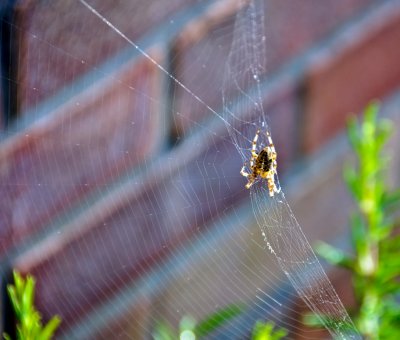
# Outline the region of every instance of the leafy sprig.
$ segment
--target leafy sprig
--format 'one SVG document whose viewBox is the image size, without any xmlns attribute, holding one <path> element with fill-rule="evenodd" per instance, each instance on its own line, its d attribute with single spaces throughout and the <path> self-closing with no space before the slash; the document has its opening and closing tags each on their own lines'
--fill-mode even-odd
<svg viewBox="0 0 400 340">
<path fill-rule="evenodd" d="M 366 108 L 363 120 L 359 125 L 354 117 L 350 120 L 348 126 L 348 132 L 349 140 L 357 160 L 355 165 L 347 164 L 344 169 L 344 179 L 357 207 L 350 217 L 351 240 L 355 255 L 350 255 L 325 243 L 320 242 L 315 250 L 330 263 L 351 271 L 355 295 L 357 302 L 357 309 L 354 313 L 353 317 L 363 337 L 367 339 L 392 339 L 396 335 L 400 335 L 400 242 L 399 225 L 394 222 L 393 213 L 400 202 L 400 190 L 389 191 L 386 181 L 389 158 L 384 154 L 383 149 L 392 129 L 391 123 L 387 120 L 376 118 L 380 107 L 375 101 Z M 317 325 L 316 318 L 308 316 L 305 323 Z"/>
<path fill-rule="evenodd" d="M 14 271 L 13 274 L 14 282 L 15 283 L 7 286 L 8 295 L 9 295 L 17 321 L 17 340 L 47 340 L 51 339 L 62 320 L 57 316 L 55 316 L 43 327 L 40 314 L 36 309 L 34 304 L 35 280 L 33 276 L 29 275 L 24 279 L 18 272 Z M 3 335 L 5 340 L 11 340 L 11 337 L 5 333 Z"/>
</svg>

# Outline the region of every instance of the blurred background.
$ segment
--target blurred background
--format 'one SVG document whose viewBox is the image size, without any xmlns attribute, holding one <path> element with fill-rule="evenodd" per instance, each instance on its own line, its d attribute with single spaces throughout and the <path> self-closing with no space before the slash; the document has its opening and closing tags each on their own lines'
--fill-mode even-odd
<svg viewBox="0 0 400 340">
<path fill-rule="evenodd" d="M 146 0 L 121 1 L 93 0 L 88 2 L 117 29 L 112 28 L 77 0 L 10 0 L 1 2 L 0 181 L 0 258 L 2 289 L 2 329 L 12 333 L 10 317 L 11 310 L 4 290 L 13 268 L 37 278 L 36 303 L 45 320 L 58 313 L 62 319 L 57 339 L 148 339 L 156 323 L 161 320 L 176 326 L 184 315 L 190 315 L 198 320 L 230 303 L 244 303 L 247 307 L 240 316 L 212 334 L 211 338 L 242 339 L 248 337 L 256 319 L 271 320 L 289 329 L 291 338 L 319 339 L 319 333 L 301 328 L 299 318 L 305 308 L 268 251 L 254 218 L 245 179 L 239 173 L 243 164 L 218 114 L 225 98 L 221 91 L 227 58 L 233 42 L 240 45 L 238 30 L 234 30 L 235 16 L 247 4 L 234 0 Z M 381 115 L 394 120 L 395 130 L 400 124 L 400 4 L 397 0 L 306 0 L 265 0 L 264 13 L 257 13 L 261 41 L 263 105 L 278 154 L 278 168 L 281 184 L 296 217 L 310 242 L 324 240 L 344 248 L 348 247 L 348 214 L 353 204 L 342 180 L 342 163 L 350 155 L 344 131 L 349 113 L 359 114 L 373 98 L 382 102 Z M 351 303 L 352 297 L 346 273 L 326 267 L 330 277 L 344 303 Z M 399 185 L 399 133 L 395 131 L 390 143 L 391 165 L 389 183 Z M 246 70 L 251 57 L 242 52 L 237 70 Z M 228 92 L 231 98 L 245 94 Z M 147 53 L 148 59 L 135 46 Z"/>
</svg>

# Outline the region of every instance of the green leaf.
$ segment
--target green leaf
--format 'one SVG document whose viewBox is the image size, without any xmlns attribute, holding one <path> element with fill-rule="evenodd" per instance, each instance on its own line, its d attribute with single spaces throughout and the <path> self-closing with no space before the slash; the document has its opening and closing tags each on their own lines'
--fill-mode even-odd
<svg viewBox="0 0 400 340">
<path fill-rule="evenodd" d="M 22 298 L 22 307 L 24 311 L 28 311 L 33 307 L 35 283 L 35 281 L 33 277 L 28 275 L 25 282 L 25 286 L 21 296 Z"/>
<path fill-rule="evenodd" d="M 21 330 L 21 326 L 19 324 L 17 327 L 17 339 L 19 340 L 23 340 L 28 339 L 28 336 L 25 336 L 24 332 Z"/>
<path fill-rule="evenodd" d="M 366 246 L 366 233 L 367 231 L 361 218 L 359 215 L 353 214 L 350 219 L 351 225 L 351 230 L 352 242 L 353 246 L 356 250 L 357 255 L 358 254 L 362 252 L 363 252 Z"/>
<path fill-rule="evenodd" d="M 383 146 L 387 141 L 391 134 L 393 130 L 393 126 L 391 121 L 387 120 L 380 120 L 378 126 L 377 125 L 377 130 L 375 138 L 375 143 L 378 150 L 382 150 Z"/>
<path fill-rule="evenodd" d="M 307 313 L 303 315 L 303 320 L 302 320 L 304 324 L 311 327 L 322 328 L 324 327 L 324 323 L 321 317 L 320 317 L 314 313 Z"/>
<path fill-rule="evenodd" d="M 348 121 L 347 126 L 347 133 L 349 140 L 351 146 L 357 155 L 360 155 L 362 152 L 362 144 L 360 143 L 361 139 L 359 137 L 360 133 L 358 129 L 356 117 L 355 116 L 351 116 Z"/>
<path fill-rule="evenodd" d="M 195 334 L 200 337 L 206 336 L 207 335 L 225 323 L 239 315 L 243 310 L 243 305 L 233 304 L 214 313 L 209 316 L 198 324 L 195 328 Z"/>
<path fill-rule="evenodd" d="M 393 209 L 398 209 L 398 207 L 400 203 L 400 189 L 398 189 L 394 191 L 389 193 L 384 193 L 383 197 L 382 198 L 382 205 L 384 209 L 389 210 L 395 208 Z"/>
<path fill-rule="evenodd" d="M 257 321 L 253 329 L 252 336 L 252 340 L 278 340 L 283 338 L 288 334 L 287 330 L 281 328 L 277 329 L 275 329 L 275 324 L 271 321 L 264 323 L 260 321 Z"/>
<path fill-rule="evenodd" d="M 21 307 L 17 294 L 16 289 L 14 286 L 10 285 L 7 286 L 7 291 L 13 307 L 14 311 L 18 320 L 19 319 L 21 318 Z"/>
<path fill-rule="evenodd" d="M 157 322 L 156 327 L 155 326 L 153 333 L 152 331 L 152 336 L 154 340 L 176 340 L 178 337 L 174 332 L 170 326 L 164 322 L 159 321 L 161 322 Z"/>
<path fill-rule="evenodd" d="M 24 289 L 25 284 L 23 279 L 22 277 L 17 271 L 13 271 L 14 284 L 17 294 L 19 297 L 23 295 L 22 294 Z"/>
<path fill-rule="evenodd" d="M 365 131 L 364 132 L 364 136 L 368 136 L 369 134 L 372 138 L 372 134 L 370 134 L 366 131 L 372 128 L 374 131 L 376 125 L 377 115 L 379 111 L 380 105 L 379 101 L 375 100 L 376 101 L 372 101 L 369 105 L 368 104 L 364 111 L 364 121 L 362 125 Z"/>
<path fill-rule="evenodd" d="M 341 250 L 334 247 L 324 242 L 320 241 L 316 243 L 314 247 L 317 253 L 331 264 L 339 266 L 350 269 L 354 269 L 354 262 L 352 258 Z"/>
<path fill-rule="evenodd" d="M 3 333 L 3 336 L 4 340 L 12 340 L 10 336 L 6 333 Z"/>
<path fill-rule="evenodd" d="M 375 241 L 379 242 L 377 241 L 387 240 L 387 239 L 390 235 L 392 231 L 393 225 L 392 223 L 386 223 L 380 222 L 380 223 L 379 227 L 373 230 L 371 230 L 371 235 Z"/>
<path fill-rule="evenodd" d="M 60 317 L 56 316 L 54 316 L 46 325 L 42 330 L 38 339 L 39 340 L 47 340 L 51 339 L 51 338 L 60 324 L 62 322 L 61 321 Z"/>
<path fill-rule="evenodd" d="M 399 258 L 400 256 L 398 253 L 400 248 L 400 234 L 396 234 L 398 235 L 389 235 L 385 240 L 381 242 L 380 255 L 382 261 L 389 261 L 387 262 L 383 262 L 387 264 L 383 267 L 388 267 L 392 266 L 389 264 L 393 263 L 395 258 Z"/>
<path fill-rule="evenodd" d="M 347 186 L 349 190 L 352 194 L 355 200 L 359 200 L 361 195 L 360 194 L 360 185 L 359 178 L 356 174 L 355 170 L 348 164 L 346 164 L 343 169 L 343 177 Z"/>
</svg>

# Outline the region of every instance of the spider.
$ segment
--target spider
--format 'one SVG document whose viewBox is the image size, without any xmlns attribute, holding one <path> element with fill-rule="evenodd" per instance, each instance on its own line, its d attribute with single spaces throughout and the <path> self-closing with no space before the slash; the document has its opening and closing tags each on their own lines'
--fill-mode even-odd
<svg viewBox="0 0 400 340">
<path fill-rule="evenodd" d="M 260 132 L 258 129 L 252 143 L 251 157 L 249 162 L 250 164 L 250 174 L 245 171 L 247 163 L 245 163 L 240 172 L 240 174 L 248 179 L 248 182 L 245 187 L 248 189 L 253 185 L 258 177 L 267 179 L 267 183 L 270 197 L 274 197 L 274 193 L 279 193 L 281 189 L 276 186 L 275 180 L 275 176 L 277 173 L 277 154 L 269 132 L 266 133 L 268 141 L 268 145 L 264 148 L 257 154 L 256 150 L 257 146 L 257 142 Z"/>
</svg>

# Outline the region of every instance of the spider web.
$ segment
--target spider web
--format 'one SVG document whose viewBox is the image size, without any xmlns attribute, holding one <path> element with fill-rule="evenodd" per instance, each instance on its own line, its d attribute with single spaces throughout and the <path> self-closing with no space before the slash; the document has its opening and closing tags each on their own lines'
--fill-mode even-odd
<svg viewBox="0 0 400 340">
<path fill-rule="evenodd" d="M 252 140 L 257 129 L 261 130 L 258 145 L 259 150 L 267 144 L 265 132 L 271 132 L 268 115 L 264 110 L 267 44 L 263 27 L 266 12 L 261 1 L 237 2 L 238 14 L 219 25 L 211 35 L 221 52 L 212 46 L 200 45 L 188 63 L 189 74 L 180 75 L 150 53 L 146 42 L 136 42 L 135 33 L 120 28 L 125 21 L 131 22 L 130 13 L 117 13 L 119 3 L 107 6 L 95 1 L 73 0 L 64 2 L 66 10 L 80 8 L 84 14 L 71 26 L 76 35 L 68 46 L 50 36 L 39 36 L 33 31 L 26 32 L 51 51 L 52 59 L 45 60 L 28 55 L 45 89 L 30 83 L 26 95 L 55 88 L 53 74 L 86 67 L 91 76 L 71 75 L 74 86 L 63 88 L 61 96 L 73 107 L 85 104 L 71 96 L 92 86 L 95 79 L 100 79 L 92 92 L 103 100 L 102 109 L 111 115 L 126 106 L 124 98 L 110 104 L 101 80 L 108 78 L 136 101 L 128 102 L 139 116 L 118 118 L 111 122 L 101 114 L 83 121 L 88 138 L 80 142 L 80 131 L 72 113 L 65 115 L 56 137 L 43 137 L 42 124 L 55 124 L 57 116 L 65 114 L 54 103 L 58 97 L 52 93 L 46 111 L 39 101 L 2 137 L 2 151 L 6 154 L 21 132 L 29 138 L 32 124 L 32 137 L 48 151 L 35 162 L 27 155 L 21 154 L 22 171 L 0 187 L 10 202 L 16 202 L 7 221 L 17 224 L 16 237 L 48 202 L 41 196 L 52 195 L 54 204 L 49 210 L 63 208 L 66 213 L 46 225 L 47 231 L 28 241 L 21 249 L 10 252 L 7 260 L 23 268 L 34 268 L 38 274 L 38 296 L 48 296 L 38 303 L 46 318 L 55 313 L 63 313 L 62 338 L 88 338 L 92 328 L 104 326 L 117 315 L 129 324 L 142 316 L 130 310 L 131 304 L 146 304 L 156 298 L 159 308 L 153 308 L 150 321 L 154 323 L 166 316 L 174 323 L 188 313 L 199 318 L 219 308 L 228 300 L 245 302 L 251 306 L 251 321 L 242 319 L 244 326 L 233 325 L 214 335 L 218 338 L 241 339 L 248 333 L 256 318 L 274 321 L 296 333 L 298 316 L 293 302 L 297 296 L 288 284 L 288 280 L 312 311 L 333 318 L 326 326 L 332 335 L 341 338 L 359 338 L 352 323 L 299 226 L 282 192 L 270 199 L 265 181 L 259 181 L 249 191 L 244 189 L 246 180 L 238 174 L 243 164 L 249 160 Z M 90 58 L 88 48 L 96 48 L 110 56 L 113 48 L 88 45 L 84 34 L 89 34 L 91 44 L 106 38 L 113 47 L 129 46 L 113 64 L 123 63 L 130 58 L 142 56 L 157 68 L 159 78 L 164 74 L 170 82 L 171 99 L 148 98 L 146 79 L 134 87 L 120 74 L 110 77 L 101 60 Z M 153 103 L 170 115 L 175 136 L 169 149 L 149 158 L 130 153 L 131 139 L 146 140 L 146 131 L 134 128 L 150 114 Z M 116 159 L 123 153 L 122 167 L 130 168 L 135 161 L 141 166 L 124 175 L 118 183 L 107 184 L 107 178 L 115 169 L 101 161 L 111 148 Z M 153 273 L 147 273 L 136 257 L 149 258 L 159 247 L 162 259 Z M 85 196 L 79 207 L 72 206 L 62 197 L 71 191 L 76 195 L 90 189 L 92 194 Z M 226 69 L 220 69 L 212 63 L 213 55 L 227 52 Z M 65 248 L 62 255 L 44 261 L 38 254 L 44 249 L 51 254 Z M 101 20 L 104 24 L 104 32 L 92 32 L 89 24 Z M 58 26 L 71 12 L 59 12 L 52 22 Z M 100 230 L 98 237 L 90 232 L 91 219 L 101 221 L 96 229 Z M 119 131 L 111 138 L 91 139 L 95 136 L 111 130 Z M 199 11 L 218 2 L 194 1 Z M 29 192 L 26 198 L 13 197 L 15 187 Z M 149 319 L 135 322 L 136 329 L 148 327 Z M 160 282 L 165 283 L 172 298 L 165 297 Z M 178 30 L 179 23 L 171 19 L 170 30 Z M 178 240 L 175 248 L 168 253 L 171 239 Z M 172 14 L 175 2 L 164 4 Z M 191 263 L 200 263 L 201 271 L 194 270 Z M 306 339 L 319 338 L 311 330 Z M 254 218 L 260 231 L 250 227 Z M 143 249 L 146 240 L 154 249 Z M 47 116 L 48 106 L 57 113 Z M 86 172 L 81 174 L 82 164 L 87 164 Z M 90 235 L 80 243 L 79 237 L 86 234 Z M 193 236 L 189 230 L 194 224 L 196 231 Z M 129 338 L 128 330 L 118 334 Z M 74 321 L 74 314 L 85 315 Z M 90 214 L 85 215 L 85 208 L 90 208 Z M 206 92 L 208 86 L 214 97 Z M 117 218 L 110 218 L 114 210 Z"/>
<path fill-rule="evenodd" d="M 319 315 L 328 316 L 328 321 L 321 319 L 325 326 L 334 337 L 345 339 L 350 338 L 360 338 L 351 320 L 300 227 L 286 199 L 283 190 L 276 194 L 273 200 L 268 199 L 269 194 L 267 184 L 263 181 L 252 186 L 250 193 L 253 208 L 256 219 L 268 248 L 276 257 L 281 268 L 293 286 L 312 311 Z M 259 128 L 262 132 L 263 140 L 259 143 L 258 152 L 268 144 L 266 140 L 266 132 L 269 128 L 263 108 L 260 79 L 265 72 L 265 40 L 263 26 L 263 1 L 252 0 L 246 8 L 238 15 L 236 20 L 232 48 L 228 58 L 224 82 L 224 103 L 224 115 L 232 117 L 234 124 L 226 126 L 242 158 L 243 162 L 247 162 L 251 156 L 248 149 L 249 141 L 243 136 L 249 136 L 249 132 L 254 132 Z M 241 102 L 235 105 L 229 92 L 229 88 L 232 83 L 236 91 L 243 94 Z M 250 120 L 242 119 L 238 112 L 249 112 Z M 276 176 L 277 186 L 280 187 L 278 176 Z M 238 133 L 240 128 L 244 133 Z"/>
</svg>

